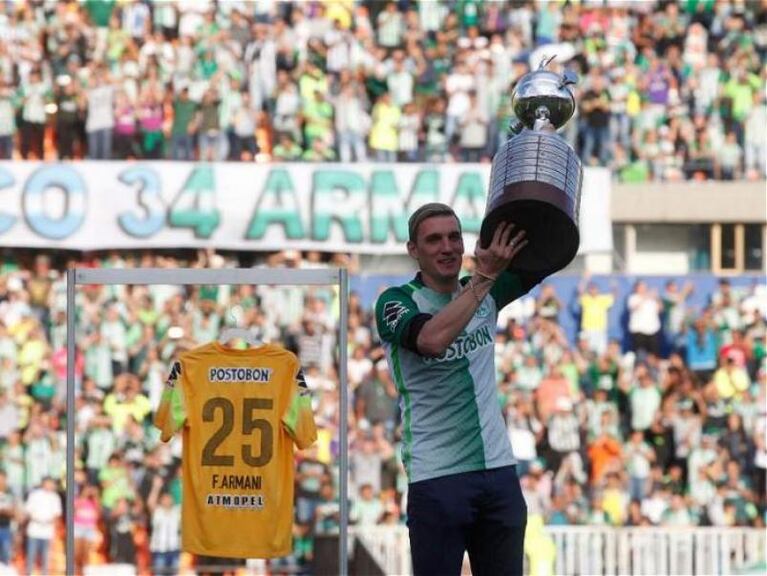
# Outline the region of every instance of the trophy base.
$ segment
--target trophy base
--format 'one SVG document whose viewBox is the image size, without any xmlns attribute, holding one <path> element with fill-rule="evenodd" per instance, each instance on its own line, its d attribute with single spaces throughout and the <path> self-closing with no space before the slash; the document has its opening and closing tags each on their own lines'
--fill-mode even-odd
<svg viewBox="0 0 767 576">
<path fill-rule="evenodd" d="M 570 215 L 548 202 L 534 199 L 511 199 L 498 205 L 488 213 L 482 222 L 479 241 L 482 247 L 488 247 L 497 226 L 503 221 L 509 221 L 515 223 L 515 231 L 526 230 L 527 245 L 514 257 L 508 268 L 511 272 L 519 272 L 547 276 L 567 266 L 577 254 L 580 238 L 576 224 Z"/>
</svg>

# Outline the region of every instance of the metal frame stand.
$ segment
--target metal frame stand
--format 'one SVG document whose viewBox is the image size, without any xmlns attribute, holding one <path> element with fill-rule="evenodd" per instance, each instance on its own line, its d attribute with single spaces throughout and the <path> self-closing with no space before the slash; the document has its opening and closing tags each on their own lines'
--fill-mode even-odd
<svg viewBox="0 0 767 576">
<path fill-rule="evenodd" d="M 309 270 L 274 268 L 228 269 L 169 269 L 147 268 L 123 269 L 80 269 L 74 268 L 67 271 L 67 380 L 66 403 L 67 412 L 66 433 L 66 574 L 74 574 L 74 510 L 75 468 L 74 464 L 75 440 L 75 370 L 76 336 L 75 297 L 77 284 L 126 285 L 178 285 L 227 284 L 232 285 L 255 284 L 307 286 L 339 285 L 339 380 L 340 391 L 339 440 L 340 444 L 339 473 L 340 526 L 339 531 L 339 569 L 341 576 L 348 575 L 347 537 L 348 527 L 348 413 L 347 356 L 348 278 L 347 269 L 313 269 Z"/>
</svg>

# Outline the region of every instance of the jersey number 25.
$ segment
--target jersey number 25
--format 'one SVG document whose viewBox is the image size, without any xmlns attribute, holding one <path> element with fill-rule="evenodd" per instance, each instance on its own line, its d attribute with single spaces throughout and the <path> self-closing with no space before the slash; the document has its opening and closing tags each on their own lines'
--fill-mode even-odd
<svg viewBox="0 0 767 576">
<path fill-rule="evenodd" d="M 244 462 L 249 466 L 258 467 L 268 464 L 272 458 L 273 452 L 273 429 L 271 424 L 267 419 L 254 417 L 257 410 L 268 410 L 273 408 L 273 400 L 262 398 L 245 398 L 242 402 L 242 424 L 241 433 L 248 436 L 256 429 L 260 431 L 260 447 L 258 455 L 254 455 L 252 445 L 244 443 L 241 447 L 241 455 Z M 234 456 L 230 454 L 218 454 L 217 450 L 233 430 L 235 422 L 235 407 L 232 401 L 224 397 L 214 397 L 205 402 L 202 413 L 204 422 L 214 422 L 216 418 L 216 411 L 221 410 L 223 417 L 221 425 L 211 437 L 205 445 L 202 452 L 202 466 L 234 466 Z"/>
</svg>

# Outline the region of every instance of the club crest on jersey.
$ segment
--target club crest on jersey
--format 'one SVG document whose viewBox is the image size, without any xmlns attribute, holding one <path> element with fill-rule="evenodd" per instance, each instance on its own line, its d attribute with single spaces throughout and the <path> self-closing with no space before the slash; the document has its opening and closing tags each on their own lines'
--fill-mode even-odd
<svg viewBox="0 0 767 576">
<path fill-rule="evenodd" d="M 174 388 L 178 379 L 181 375 L 181 365 L 179 361 L 175 361 L 173 365 L 170 373 L 166 381 L 166 386 L 170 388 Z"/>
<path fill-rule="evenodd" d="M 389 301 L 384 305 L 383 314 L 385 322 L 390 331 L 394 331 L 397 325 L 403 316 L 407 312 L 407 308 L 399 301 Z"/>
<path fill-rule="evenodd" d="M 296 376 L 296 381 L 298 386 L 299 392 L 299 396 L 309 396 L 310 392 L 302 369 L 300 367 Z"/>
<path fill-rule="evenodd" d="M 489 304 L 486 297 L 481 303 L 475 312 L 475 317 L 480 319 L 485 318 L 489 315 L 491 311 Z"/>
</svg>

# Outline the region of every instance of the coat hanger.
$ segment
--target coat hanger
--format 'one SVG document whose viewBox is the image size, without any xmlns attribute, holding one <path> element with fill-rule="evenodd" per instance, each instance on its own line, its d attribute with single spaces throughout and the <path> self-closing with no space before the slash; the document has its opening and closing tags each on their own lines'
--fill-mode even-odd
<svg viewBox="0 0 767 576">
<path fill-rule="evenodd" d="M 241 339 L 249 345 L 254 346 L 260 345 L 262 343 L 256 334 L 254 330 L 234 325 L 222 330 L 218 339 L 219 343 L 224 343 L 236 339 Z M 229 311 L 230 317 L 235 324 L 237 321 L 234 308 Z"/>
</svg>

